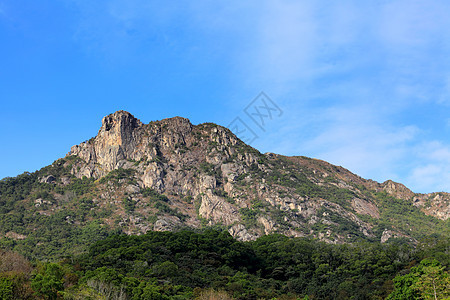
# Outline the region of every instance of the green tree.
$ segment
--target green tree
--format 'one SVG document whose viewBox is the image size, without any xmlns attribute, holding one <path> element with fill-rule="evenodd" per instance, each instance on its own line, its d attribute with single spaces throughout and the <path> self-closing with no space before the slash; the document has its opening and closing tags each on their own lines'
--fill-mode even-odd
<svg viewBox="0 0 450 300">
<path fill-rule="evenodd" d="M 141 282 L 138 286 L 133 289 L 133 295 L 132 300 L 164 300 L 169 299 L 168 297 L 160 293 L 162 288 L 157 286 L 154 281 L 150 281 L 148 282 Z"/>
<path fill-rule="evenodd" d="M 405 275 L 394 277 L 394 290 L 387 299 L 390 300 L 433 299 L 448 299 L 450 296 L 450 278 L 448 272 L 446 272 L 444 267 L 441 266 L 438 261 L 434 260 L 424 259 L 416 266 L 411 268 L 410 273 Z"/>
<path fill-rule="evenodd" d="M 0 299 L 7 300 L 13 299 L 13 283 L 9 278 L 3 277 L 4 278 L 0 278 Z"/>
<path fill-rule="evenodd" d="M 447 271 L 446 273 L 443 267 L 436 265 L 431 265 L 429 266 L 424 266 L 422 270 L 423 273 L 418 279 L 412 286 L 412 290 L 413 289 L 419 292 L 423 299 L 444 299 L 450 296 L 450 277 Z"/>
<path fill-rule="evenodd" d="M 168 261 L 166 261 L 153 267 L 153 271 L 154 275 L 160 278 L 167 278 L 175 276 L 178 272 L 178 266 L 172 262 Z"/>
<path fill-rule="evenodd" d="M 46 263 L 38 268 L 38 273 L 34 277 L 31 282 L 32 289 L 35 291 L 36 295 L 43 297 L 45 299 L 56 299 L 59 291 L 62 291 L 64 288 L 64 281 L 63 279 L 64 273 L 60 265 L 55 263 Z"/>
<path fill-rule="evenodd" d="M 413 300 L 418 299 L 419 296 L 416 290 L 412 289 L 412 285 L 417 281 L 417 277 L 414 273 L 410 273 L 402 276 L 398 276 L 394 278 L 394 291 L 388 296 L 387 300 Z"/>
</svg>

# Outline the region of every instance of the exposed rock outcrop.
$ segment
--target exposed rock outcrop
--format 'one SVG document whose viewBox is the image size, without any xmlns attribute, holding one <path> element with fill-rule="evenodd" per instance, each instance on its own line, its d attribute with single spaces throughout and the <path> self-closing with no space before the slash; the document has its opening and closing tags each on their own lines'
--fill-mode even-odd
<svg viewBox="0 0 450 300">
<path fill-rule="evenodd" d="M 240 240 L 252 240 L 261 235 L 277 232 L 292 236 L 312 235 L 329 242 L 344 242 L 358 235 L 373 238 L 372 226 L 363 215 L 376 219 L 380 218 L 380 210 L 373 192 L 385 192 L 393 197 L 409 201 L 427 213 L 443 220 L 449 217 L 449 194 L 443 193 L 428 195 L 415 194 L 403 185 L 392 181 L 381 183 L 364 179 L 343 168 L 320 160 L 303 157 L 287 157 L 271 153 L 263 154 L 246 145 L 226 128 L 209 123 L 194 126 L 185 118 L 177 117 L 144 124 L 126 111 L 119 111 L 103 118 L 101 127 L 96 137 L 73 147 L 67 157 L 78 157 L 70 163 L 72 174 L 79 178 L 83 177 L 101 179 L 114 170 L 128 170 L 132 177 L 132 184 L 122 181 L 124 194 L 130 199 L 145 218 L 129 217 L 127 222 L 143 232 L 147 230 L 170 230 L 182 226 L 199 227 L 201 222 L 211 225 L 218 224 L 227 227 L 231 234 Z M 154 223 L 146 223 L 145 196 L 140 195 L 146 188 L 168 196 L 165 212 L 160 214 Z M 98 198 L 116 205 L 121 203 L 111 185 L 106 186 Z M 339 220 L 347 222 L 356 228 L 353 232 L 343 230 Z M 56 182 L 58 178 L 46 177 L 42 182 Z M 393 235 L 386 231 L 383 240 Z M 66 177 L 64 185 L 70 183 Z M 177 216 L 170 214 L 177 211 Z"/>
</svg>

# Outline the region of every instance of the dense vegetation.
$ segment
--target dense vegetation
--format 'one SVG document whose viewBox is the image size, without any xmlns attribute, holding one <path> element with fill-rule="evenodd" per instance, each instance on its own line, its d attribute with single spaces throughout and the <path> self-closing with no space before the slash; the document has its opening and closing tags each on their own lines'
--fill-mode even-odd
<svg viewBox="0 0 450 300">
<path fill-rule="evenodd" d="M 25 173 L 14 178 L 6 178 L 0 181 L 0 246 L 17 251 L 32 259 L 56 259 L 68 255 L 85 251 L 91 243 L 123 230 L 129 233 L 145 232 L 154 225 L 160 216 L 175 216 L 183 223 L 190 218 L 172 204 L 175 196 L 188 206 L 192 203 L 198 210 L 200 206 L 200 200 L 189 195 L 162 195 L 149 188 L 140 188 L 138 193 L 140 200 L 133 199 L 123 187 L 130 185 L 137 185 L 134 169 L 117 169 L 97 180 L 90 178 L 76 178 L 71 172 L 81 159 L 75 156 L 68 156 L 34 173 Z M 250 197 L 251 207 L 238 207 L 242 222 L 248 230 L 255 229 L 265 232 L 263 226 L 257 219 L 266 216 L 276 223 L 278 232 L 283 233 L 293 230 L 306 235 L 312 234 L 326 236 L 330 241 L 343 240 L 353 242 L 364 240 L 372 242 L 379 241 L 384 231 L 389 230 L 411 238 L 412 243 L 427 235 L 437 235 L 444 238 L 449 236 L 450 220 L 444 221 L 426 215 L 410 201 L 397 199 L 384 192 L 377 192 L 358 186 L 358 190 L 362 191 L 367 199 L 373 199 L 380 211 L 380 218 L 373 218 L 367 215 L 357 215 L 360 219 L 372 225 L 369 231 L 371 235 L 365 235 L 357 222 L 325 206 L 318 210 L 315 215 L 306 217 L 296 209 L 283 210 L 257 197 L 253 187 L 259 186 L 259 180 L 265 178 L 270 185 L 279 187 L 278 193 L 280 198 L 290 197 L 291 194 L 303 195 L 305 198 L 316 197 L 338 204 L 346 210 L 352 212 L 351 201 L 357 196 L 354 191 L 332 185 L 337 180 L 331 176 L 326 177 L 325 184 L 318 185 L 310 179 L 314 177 L 311 170 L 294 163 L 285 158 L 270 160 L 258 153 L 259 162 L 253 164 L 250 172 L 241 174 L 236 180 L 237 187 L 245 187 L 251 191 L 241 197 Z M 198 172 L 214 175 L 220 181 L 221 171 L 207 162 L 200 164 Z M 236 205 L 238 199 L 232 198 L 224 191 L 222 182 L 213 190 L 213 194 L 224 198 L 227 202 Z M 131 219 L 141 219 L 148 226 L 142 230 L 131 225 Z M 257 164 L 270 165 L 271 171 L 266 175 Z M 51 175 L 55 180 L 50 184 L 42 180 Z M 204 225 L 209 222 L 197 214 L 197 219 Z M 257 150 L 247 147 L 240 152 L 245 153 Z"/>
<path fill-rule="evenodd" d="M 46 259 L 58 257 L 86 250 L 88 244 L 106 237 L 119 231 L 104 225 L 100 220 L 109 213 L 103 209 L 91 210 L 95 205 L 90 194 L 95 188 L 94 180 L 86 178 L 80 179 L 76 178 L 69 173 L 70 167 L 70 162 L 77 159 L 76 156 L 58 160 L 53 164 L 33 173 L 25 173 L 13 178 L 5 178 L 0 181 L 0 235 L 5 238 L 0 239 L 1 248 L 14 249 L 32 259 Z M 40 182 L 39 178 L 46 177 L 50 173 L 59 180 L 65 176 L 70 178 L 70 184 L 65 185 L 59 184 L 51 184 Z"/>
<path fill-rule="evenodd" d="M 207 227 L 208 221 L 197 214 L 203 228 L 196 231 L 181 230 L 183 223 L 172 232 L 149 232 L 142 235 L 124 235 L 151 230 L 158 218 L 172 216 L 183 222 L 189 218 L 185 211 L 179 209 L 180 203 L 199 208 L 200 200 L 189 195 L 161 194 L 153 189 L 138 187 L 134 169 L 117 169 L 97 180 L 90 178 L 77 178 L 71 173 L 79 158 L 68 156 L 38 171 L 0 180 L 0 295 L 4 299 L 195 299 L 335 299 L 443 299 L 449 296 L 449 220 L 443 221 L 426 215 L 410 201 L 397 199 L 385 193 L 354 185 L 367 199 L 372 199 L 379 209 L 379 219 L 364 215 L 357 216 L 370 224 L 371 235 L 365 235 L 355 221 L 324 205 L 306 219 L 297 209 L 283 210 L 257 197 L 249 199 L 250 207 L 238 207 L 242 222 L 249 229 L 263 226 L 257 221 L 260 216 L 269 216 L 277 225 L 281 232 L 295 230 L 306 235 L 316 234 L 329 235 L 329 242 L 339 242 L 338 236 L 344 237 L 350 244 L 336 245 L 305 238 L 289 238 L 283 235 L 268 235 L 251 242 L 240 242 L 232 238 L 227 230 L 233 225 L 216 224 L 214 229 Z M 324 199 L 356 214 L 350 202 L 358 195 L 351 189 L 339 187 L 334 176 L 325 177 L 323 184 L 316 184 L 311 170 L 300 167 L 285 159 L 272 160 L 269 174 L 264 173 L 261 164 L 269 166 L 269 160 L 259 153 L 259 160 L 252 165 L 249 171 L 236 177 L 236 187 L 250 189 L 249 195 L 256 195 L 255 188 L 263 177 L 268 185 L 277 186 L 280 199 L 293 194 Z M 199 165 L 197 172 L 216 177 L 218 185 L 212 192 L 234 205 L 238 201 L 224 191 L 220 168 L 206 162 Z M 384 244 L 379 243 L 381 236 L 388 230 L 399 232 L 402 239 L 391 238 Z M 131 220 L 142 219 L 143 231 L 139 231 Z M 294 226 L 287 220 L 297 220 L 299 225 Z M 252 151 L 244 148 L 241 153 Z"/>
<path fill-rule="evenodd" d="M 420 208 L 413 205 L 412 199 L 404 200 L 395 198 L 386 192 L 377 192 L 355 183 L 350 183 L 353 188 L 340 188 L 332 184 L 339 181 L 332 175 L 325 178 L 325 183 L 319 185 L 310 178 L 315 178 L 312 169 L 296 164 L 284 157 L 280 157 L 276 160 L 271 160 L 271 171 L 266 179 L 271 185 L 277 185 L 288 188 L 290 192 L 279 193 L 281 197 L 286 197 L 293 193 L 309 198 L 315 197 L 325 199 L 351 211 L 351 200 L 360 197 L 374 200 L 380 213 L 379 218 L 373 218 L 368 215 L 358 215 L 359 218 L 373 225 L 372 229 L 373 237 L 364 236 L 358 229 L 357 224 L 325 208 L 320 211 L 318 217 L 325 213 L 334 224 L 316 224 L 312 229 L 317 232 L 325 232 L 332 228 L 332 235 L 338 234 L 350 237 L 348 241 L 353 242 L 363 239 L 369 241 L 379 241 L 384 230 L 392 230 L 401 232 L 405 235 L 417 240 L 430 235 L 436 235 L 447 239 L 450 235 L 450 219 L 444 221 L 425 214 Z M 252 174 L 258 174 L 261 178 L 265 176 L 256 166 Z M 283 223 L 276 215 L 279 211 L 271 211 L 273 219 Z M 334 172 L 338 172 L 337 167 L 330 165 L 326 168 L 335 168 Z M 360 191 L 363 195 L 358 195 L 354 190 Z M 331 174 L 334 170 L 327 170 Z M 285 213 L 296 214 L 291 211 Z M 311 160 L 310 158 L 303 157 L 304 159 Z M 259 213 L 255 208 L 255 214 Z"/>
<path fill-rule="evenodd" d="M 398 239 L 387 244 L 367 243 L 358 243 L 351 245 L 333 245 L 309 239 L 299 238 L 290 238 L 280 235 L 264 236 L 253 242 L 239 242 L 223 231 L 209 229 L 200 233 L 191 231 L 169 232 L 152 232 L 139 236 L 115 235 L 93 244 L 87 253 L 65 259 L 56 263 L 36 262 L 34 267 L 20 255 L 8 251 L 0 253 L 0 299 L 58 299 L 209 299 L 206 294 L 219 296 L 223 299 L 350 299 L 412 299 L 427 299 L 436 293 L 439 300 L 449 296 L 450 245 L 448 241 L 429 240 L 415 250 Z"/>
</svg>

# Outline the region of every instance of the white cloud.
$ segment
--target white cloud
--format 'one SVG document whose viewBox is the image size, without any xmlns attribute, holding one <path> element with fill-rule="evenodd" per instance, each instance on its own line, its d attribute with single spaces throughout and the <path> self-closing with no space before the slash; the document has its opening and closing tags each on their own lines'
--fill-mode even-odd
<svg viewBox="0 0 450 300">
<path fill-rule="evenodd" d="M 372 113 L 370 108 L 362 106 L 360 107 L 331 109 L 326 114 L 327 121 L 328 125 L 314 138 L 305 142 L 304 146 L 311 152 L 317 153 L 320 158 L 324 159 L 336 164 L 346 167 L 362 176 L 383 181 L 387 179 L 397 179 L 397 169 L 407 151 L 408 143 L 412 141 L 417 133 L 417 129 L 413 126 L 407 126 L 395 128 L 388 126 L 383 126 L 383 117 Z"/>
<path fill-rule="evenodd" d="M 433 191 L 450 191 L 450 145 L 446 145 L 439 141 L 432 141 L 430 142 L 424 142 L 416 146 L 416 157 L 417 161 L 410 174 L 407 179 L 407 181 L 418 189 L 430 192 Z M 430 190 L 430 186 L 435 189 Z"/>
<path fill-rule="evenodd" d="M 419 148 L 421 148 L 419 152 L 420 156 L 426 159 L 442 163 L 443 164 L 450 164 L 450 148 L 437 141 L 434 141 L 426 143 Z"/>
<path fill-rule="evenodd" d="M 442 93 L 439 98 L 438 101 L 439 104 L 446 105 L 446 106 L 450 105 L 450 69 L 443 85 L 443 89 Z M 450 126 L 450 118 L 448 119 L 449 123 L 448 123 Z"/>
<path fill-rule="evenodd" d="M 417 0 L 382 1 L 361 5 L 361 1 L 300 1 L 270 1 L 234 2 L 224 5 L 214 2 L 178 2 L 174 5 L 138 0 L 117 0 L 99 5 L 78 1 L 83 16 L 77 36 L 85 47 L 115 57 L 151 57 L 156 48 L 183 54 L 193 50 L 199 60 L 208 55 L 219 55 L 222 62 L 229 63 L 230 95 L 255 95 L 263 89 L 286 111 L 283 120 L 273 124 L 273 129 L 257 141 L 263 150 L 301 155 L 306 154 L 342 165 L 363 176 L 380 180 L 392 179 L 403 181 L 413 190 L 428 191 L 441 187 L 450 191 L 449 180 L 440 172 L 449 173 L 448 149 L 444 140 L 434 144 L 421 131 L 424 125 L 407 116 L 420 103 L 434 103 L 438 105 L 448 105 L 450 96 L 450 19 L 446 15 L 450 8 L 450 2 Z M 239 96 L 236 101 L 246 101 L 245 97 Z M 417 151 L 422 147 L 427 148 L 424 152 Z M 429 177 L 420 181 L 421 175 Z"/>
<path fill-rule="evenodd" d="M 421 158 L 414 167 L 409 175 L 406 179 L 407 184 L 415 187 L 418 191 L 427 192 L 439 192 L 443 191 L 447 192 L 450 191 L 450 147 L 445 147 L 441 146 L 431 151 L 433 152 L 428 156 L 421 156 Z"/>
<path fill-rule="evenodd" d="M 444 170 L 442 167 L 434 164 L 430 164 L 414 168 L 409 180 L 415 187 L 415 188 L 419 190 L 429 188 L 427 187 L 431 186 L 437 187 L 436 180 L 439 179 L 443 179 L 442 177 Z M 434 191 L 439 191 L 438 189 Z"/>
<path fill-rule="evenodd" d="M 325 160 L 337 165 L 343 166 L 363 177 L 373 179 L 381 182 L 390 179 L 404 183 L 408 187 L 417 192 L 450 191 L 450 146 L 440 141 L 427 141 L 425 132 L 413 125 L 396 126 L 382 113 L 378 113 L 369 105 L 361 105 L 356 107 L 337 106 L 323 110 L 321 114 L 309 114 L 305 110 L 302 114 L 286 112 L 290 120 L 282 120 L 279 130 L 270 128 L 268 135 L 262 135 L 258 147 L 264 151 L 269 151 L 293 155 L 306 155 Z M 298 122 L 293 121 L 293 115 L 297 115 Z"/>
<path fill-rule="evenodd" d="M 273 80 L 277 83 L 288 81 L 295 78 L 314 75 L 309 73 L 312 71 L 314 61 L 314 52 L 318 38 L 315 33 L 317 32 L 316 23 L 314 20 L 314 6 L 307 2 L 295 3 L 297 2 L 266 2 L 265 6 L 262 10 L 259 22 L 259 27 L 254 40 L 255 46 L 259 49 L 254 49 L 256 70 L 255 75 L 260 74 L 269 75 L 269 79 Z"/>
<path fill-rule="evenodd" d="M 407 116 L 418 104 L 429 103 L 444 104 L 448 94 L 450 62 L 448 55 L 450 51 L 450 20 L 444 16 L 450 7 L 447 1 L 392 1 L 363 6 L 352 0 L 336 4 L 313 2 L 294 5 L 283 2 L 272 2 L 260 17 L 264 24 L 258 28 L 259 32 L 254 45 L 240 60 L 253 62 L 246 65 L 250 68 L 243 75 L 248 82 L 251 77 L 276 98 L 290 111 L 299 111 L 299 105 L 303 110 L 302 115 L 317 116 L 298 123 L 298 116 L 287 114 L 284 123 L 298 125 L 280 127 L 280 137 L 271 134 L 266 143 L 281 152 L 292 154 L 292 149 L 299 149 L 314 156 L 340 164 L 364 176 L 380 180 L 393 179 L 409 183 L 411 188 L 424 191 L 431 191 L 438 187 L 450 190 L 450 185 L 436 177 L 431 180 L 421 182 L 407 179 L 412 172 L 416 172 L 435 157 L 447 157 L 445 148 L 427 152 L 430 156 L 418 157 L 413 149 L 428 141 L 427 136 L 419 133 L 424 125 Z M 310 137 L 300 132 L 313 131 L 316 136 Z M 434 170 L 446 171 L 445 167 L 434 165 Z M 287 141 L 281 141 L 285 136 L 294 137 Z M 323 106 L 319 101 L 327 102 Z"/>
</svg>

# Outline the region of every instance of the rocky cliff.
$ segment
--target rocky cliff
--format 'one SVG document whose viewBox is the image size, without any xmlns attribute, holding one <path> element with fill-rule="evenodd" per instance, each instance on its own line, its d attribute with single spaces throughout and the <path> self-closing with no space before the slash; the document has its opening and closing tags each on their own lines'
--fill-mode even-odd
<svg viewBox="0 0 450 300">
<path fill-rule="evenodd" d="M 177 117 L 144 124 L 127 112 L 119 111 L 103 118 L 101 127 L 96 137 L 72 147 L 64 163 L 70 167 L 72 175 L 78 178 L 91 178 L 97 182 L 98 191 L 91 194 L 99 207 L 115 204 L 115 216 L 120 215 L 120 224 L 128 232 L 144 232 L 148 230 L 169 230 L 180 226 L 199 227 L 206 225 L 224 225 L 232 235 L 242 240 L 250 240 L 262 235 L 277 232 L 291 236 L 313 236 L 332 243 L 339 243 L 361 238 L 386 240 L 386 236 L 409 237 L 406 227 L 381 225 L 380 219 L 390 219 L 385 207 L 390 199 L 402 200 L 408 206 L 420 208 L 424 213 L 446 221 L 450 217 L 449 193 L 415 194 L 401 184 L 390 181 L 379 183 L 364 179 L 343 168 L 319 160 L 302 157 L 288 157 L 271 153 L 262 154 L 242 142 L 229 129 L 210 123 L 193 125 L 185 118 Z M 165 209 L 156 210 L 148 196 L 149 192 L 165 195 Z M 124 198 L 132 201 L 134 210 L 126 212 L 118 200 Z M 114 185 L 111 172 L 120 172 L 128 174 Z"/>
</svg>

